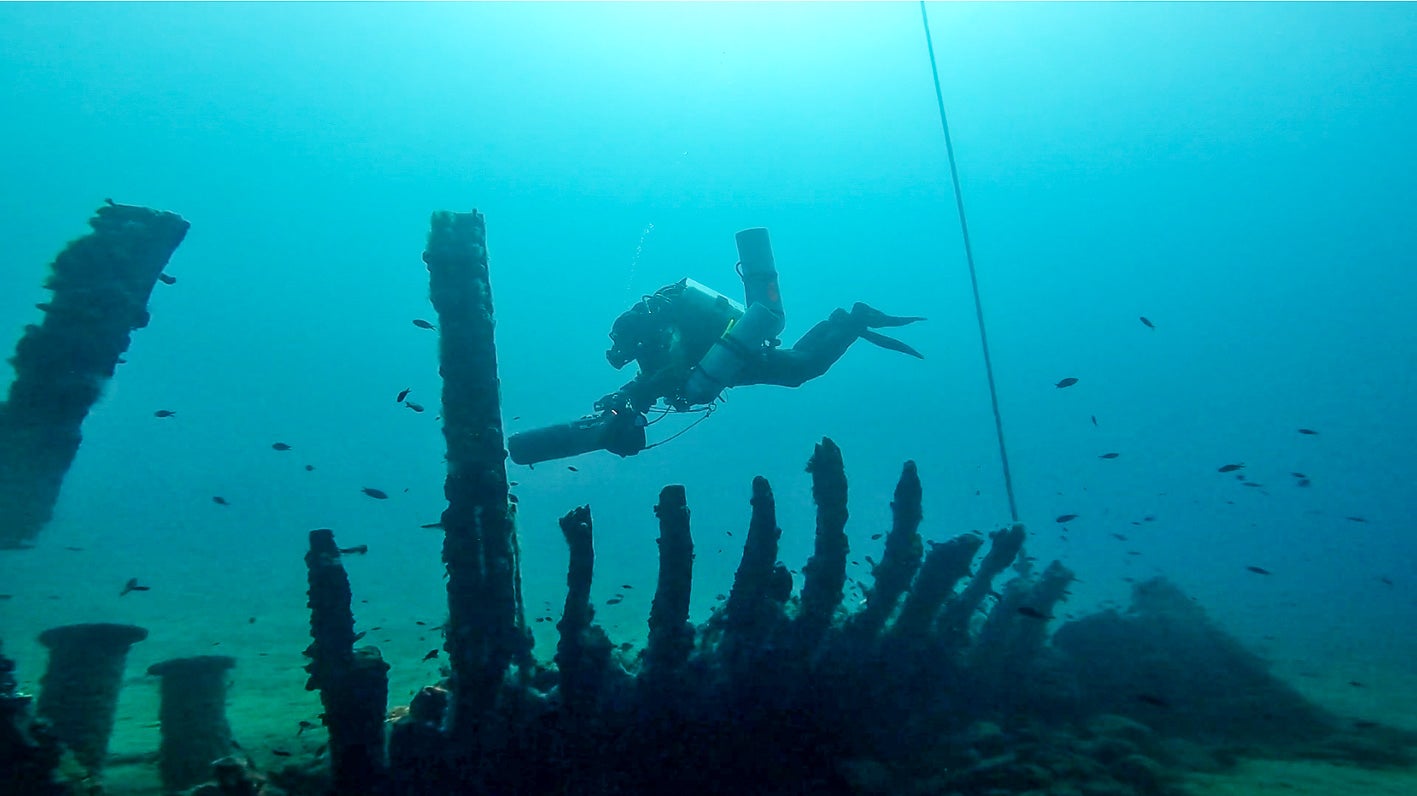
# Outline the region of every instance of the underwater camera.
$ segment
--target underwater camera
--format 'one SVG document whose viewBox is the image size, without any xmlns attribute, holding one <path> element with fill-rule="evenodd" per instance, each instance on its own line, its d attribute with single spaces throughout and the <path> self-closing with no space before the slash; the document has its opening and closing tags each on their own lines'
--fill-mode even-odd
<svg viewBox="0 0 1417 796">
<path fill-rule="evenodd" d="M 615 408 L 566 423 L 548 426 L 511 435 L 507 441 L 510 458 L 516 464 L 527 465 L 574 456 L 598 450 L 605 450 L 623 457 L 637 454 L 646 448 L 645 417 L 626 408 Z"/>
</svg>

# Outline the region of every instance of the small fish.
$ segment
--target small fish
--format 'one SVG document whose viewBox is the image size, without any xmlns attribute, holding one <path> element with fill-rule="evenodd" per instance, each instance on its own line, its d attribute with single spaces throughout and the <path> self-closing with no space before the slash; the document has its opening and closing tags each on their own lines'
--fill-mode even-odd
<svg viewBox="0 0 1417 796">
<path fill-rule="evenodd" d="M 1359 516 L 1346 516 L 1345 519 L 1352 522 L 1361 523 L 1366 523 L 1369 521 L 1363 517 Z"/>
<path fill-rule="evenodd" d="M 1137 700 L 1156 707 L 1163 708 L 1170 708 L 1170 703 L 1160 697 L 1150 694 L 1143 693 L 1135 695 Z"/>
<path fill-rule="evenodd" d="M 437 522 L 425 524 L 420 525 L 420 528 L 427 529 L 440 529 L 444 527 L 443 523 L 441 521 Z"/>
<path fill-rule="evenodd" d="M 1316 435 L 1320 433 L 1315 430 L 1307 428 L 1299 428 L 1297 430 L 1299 434 L 1306 435 Z"/>
<path fill-rule="evenodd" d="M 354 555 L 367 554 L 368 550 L 368 545 L 366 544 L 359 545 L 346 548 L 339 548 L 338 551 L 342 554 L 349 554 Z"/>
<path fill-rule="evenodd" d="M 381 490 L 374 488 L 365 487 L 361 490 L 363 494 L 375 499 L 383 500 L 389 498 L 388 494 Z"/>
<path fill-rule="evenodd" d="M 1290 475 L 1297 479 L 1307 479 L 1306 474 L 1299 472 L 1291 472 Z"/>
<path fill-rule="evenodd" d="M 1055 387 L 1060 389 L 1075 385 L 1080 379 L 1072 377 L 1068 377 L 1062 379 L 1054 385 Z"/>
<path fill-rule="evenodd" d="M 509 481 L 509 486 L 511 487 L 515 487 L 519 485 L 519 481 L 511 480 L 513 481 Z"/>
<path fill-rule="evenodd" d="M 1139 319 L 1142 324 L 1151 329 L 1155 329 L 1156 328 L 1152 321 L 1150 321 L 1147 317 L 1143 316 L 1139 316 Z"/>
<path fill-rule="evenodd" d="M 176 416 L 176 412 L 172 410 L 158 410 L 154 412 L 154 417 L 161 418 L 168 418 Z"/>
<path fill-rule="evenodd" d="M 1224 473 L 1230 473 L 1244 468 L 1246 466 L 1242 463 L 1235 463 L 1233 464 L 1226 464 L 1218 468 L 1217 472 Z"/>
<path fill-rule="evenodd" d="M 1120 454 L 1116 452 L 1109 452 L 1099 456 L 1100 459 L 1113 459 L 1118 458 Z"/>
<path fill-rule="evenodd" d="M 1264 568 L 1256 566 L 1247 566 L 1246 570 L 1253 573 L 1261 575 L 1271 575 L 1272 572 Z"/>
<path fill-rule="evenodd" d="M 412 324 L 420 329 L 431 330 L 436 330 L 436 327 L 428 321 L 421 319 L 413 319 Z"/>
<path fill-rule="evenodd" d="M 406 388 L 399 392 L 396 398 L 396 403 L 402 403 L 409 394 L 411 392 L 411 388 Z"/>
<path fill-rule="evenodd" d="M 623 601 L 623 597 L 612 597 L 614 598 L 607 599 L 605 605 L 617 605 Z"/>
<path fill-rule="evenodd" d="M 1116 539 L 1122 541 L 1127 541 L 1127 537 L 1125 535 L 1118 533 L 1112 533 L 1111 536 Z"/>
<path fill-rule="evenodd" d="M 216 504 L 224 506 L 230 506 L 229 502 L 223 497 L 219 496 L 212 497 L 212 501 Z"/>
<path fill-rule="evenodd" d="M 438 656 L 439 651 L 436 647 L 427 653 L 423 656 L 422 661 L 426 661 L 434 659 Z"/>
<path fill-rule="evenodd" d="M 406 401 L 404 404 L 405 406 L 416 413 L 421 413 L 424 411 L 424 407 L 420 404 L 410 401 Z"/>
<path fill-rule="evenodd" d="M 1069 522 L 1081 516 L 1077 514 L 1063 514 L 1055 518 L 1055 523 L 1064 523 Z"/>
<path fill-rule="evenodd" d="M 875 533 L 877 534 L 872 534 L 870 538 L 872 540 L 878 540 L 883 537 L 881 533 Z"/>
<path fill-rule="evenodd" d="M 306 464 L 304 467 L 305 471 L 310 472 L 314 471 L 315 467 L 314 466 L 310 464 Z"/>
<path fill-rule="evenodd" d="M 1156 520 L 1156 517 L 1153 515 L 1148 515 L 1143 517 L 1143 522 L 1152 522 Z"/>
<path fill-rule="evenodd" d="M 621 588 L 624 589 L 629 590 L 633 589 L 633 586 L 629 584 L 622 584 Z"/>
<path fill-rule="evenodd" d="M 291 450 L 291 446 L 285 443 L 281 442 L 277 442 L 272 444 L 272 449 L 278 451 L 287 451 Z"/>
<path fill-rule="evenodd" d="M 1367 686 L 1362 682 L 1354 680 L 1348 681 L 1348 685 L 1357 688 L 1364 688 Z"/>
<path fill-rule="evenodd" d="M 316 725 L 309 721 L 305 720 L 301 720 L 299 723 L 299 729 L 296 736 L 298 736 L 307 730 L 314 729 Z"/>
<path fill-rule="evenodd" d="M 1016 611 L 1021 615 L 1032 619 L 1041 620 L 1047 620 L 1052 618 L 1036 609 L 1029 606 L 1020 606 Z"/>
<path fill-rule="evenodd" d="M 281 757 L 289 757 L 293 754 L 291 752 L 283 749 L 272 749 L 272 754 Z"/>
<path fill-rule="evenodd" d="M 1246 487 L 1257 488 L 1263 487 L 1263 483 L 1245 481 L 1242 485 Z"/>
<path fill-rule="evenodd" d="M 566 470 L 573 472 L 578 472 L 578 468 L 572 465 L 568 465 Z"/>
<path fill-rule="evenodd" d="M 130 578 L 125 585 L 123 589 L 120 593 L 120 597 L 132 592 L 140 592 L 150 590 L 150 587 L 139 584 L 137 578 Z"/>
<path fill-rule="evenodd" d="M 176 283 L 176 278 L 169 275 L 165 273 L 160 273 L 157 278 L 164 284 L 171 285 Z"/>
<path fill-rule="evenodd" d="M 1091 415 L 1090 417 L 1092 425 L 1096 426 L 1099 424 L 1095 415 Z"/>
</svg>

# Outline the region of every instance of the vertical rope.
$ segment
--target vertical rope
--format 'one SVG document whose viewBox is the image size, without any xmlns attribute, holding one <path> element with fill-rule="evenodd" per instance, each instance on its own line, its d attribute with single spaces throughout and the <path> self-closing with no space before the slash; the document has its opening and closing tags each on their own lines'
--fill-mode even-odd
<svg viewBox="0 0 1417 796">
<path fill-rule="evenodd" d="M 1012 520 L 1016 524 L 1019 519 L 1004 435 L 978 283 L 960 183 L 945 109 L 925 3 L 921 0 L 920 6 L 940 119 L 944 136 L 966 257 L 968 265 L 995 425 L 1005 486 Z"/>
</svg>

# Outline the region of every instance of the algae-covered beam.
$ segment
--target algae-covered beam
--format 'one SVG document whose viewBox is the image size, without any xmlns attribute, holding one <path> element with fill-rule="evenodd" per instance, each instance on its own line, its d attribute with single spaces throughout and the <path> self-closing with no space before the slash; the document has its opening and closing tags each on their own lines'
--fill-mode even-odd
<svg viewBox="0 0 1417 796">
<path fill-rule="evenodd" d="M 983 542 L 981 537 L 971 534 L 966 534 L 932 546 L 922 564 L 889 631 L 892 636 L 913 643 L 927 633 L 945 601 L 950 597 L 957 583 L 969 573 L 970 564 Z"/>
<path fill-rule="evenodd" d="M 309 657 L 307 690 L 319 689 L 324 712 L 324 722 L 329 731 L 329 750 L 336 793 L 373 794 L 381 789 L 386 771 L 384 751 L 383 726 L 387 708 L 387 666 L 376 647 L 355 648 L 354 618 L 351 607 L 351 589 L 331 529 L 318 529 L 310 532 L 306 558 L 312 642 L 305 654 Z"/>
<path fill-rule="evenodd" d="M 906 461 L 892 501 L 893 525 L 886 537 L 882 560 L 873 570 L 873 584 L 865 594 L 865 608 L 852 619 L 851 630 L 863 636 L 873 636 L 879 633 L 920 568 L 923 551 L 923 543 L 918 530 L 922 517 L 922 487 L 914 461 Z"/>
<path fill-rule="evenodd" d="M 483 216 L 475 211 L 468 213 L 436 212 L 432 217 L 427 249 L 422 256 L 430 275 L 430 296 L 440 323 L 440 372 L 443 378 L 442 408 L 448 467 L 444 490 L 448 505 L 441 520 L 445 531 L 443 554 L 448 576 L 449 620 L 445 643 L 453 676 L 452 730 L 455 737 L 467 738 L 476 731 L 477 719 L 492 707 L 500 684 L 512 660 L 525 660 L 532 645 L 521 607 L 514 516 L 509 499 L 494 332 L 494 317 Z"/>
<path fill-rule="evenodd" d="M 801 610 L 797 618 L 798 642 L 806 648 L 814 647 L 829 627 L 843 597 L 849 548 L 845 527 L 848 518 L 847 484 L 841 452 L 832 440 L 824 438 L 816 447 L 806 469 L 812 475 L 814 500 L 817 506 L 816 536 L 814 552 L 803 569 L 804 579 L 801 601 Z"/>
<path fill-rule="evenodd" d="M 671 485 L 663 488 L 654 510 L 660 524 L 659 549 L 659 572 L 656 591 L 651 608 L 644 670 L 641 676 L 647 690 L 655 693 L 666 691 L 688 659 L 693 644 L 694 630 L 688 619 L 692 581 L 693 545 L 690 530 L 690 514 L 683 485 Z"/>
<path fill-rule="evenodd" d="M 752 482 L 751 519 L 742 557 L 724 609 L 724 640 L 731 650 L 730 657 L 758 647 L 765 641 L 780 614 L 780 602 L 775 599 L 775 585 L 780 577 L 775 565 L 781 531 L 776 522 L 775 501 L 770 483 L 759 475 Z"/>
<path fill-rule="evenodd" d="M 1021 550 L 1025 537 L 1023 524 L 1015 524 L 1010 527 L 992 533 L 990 547 L 974 575 L 962 591 L 946 605 L 937 623 L 937 632 L 946 643 L 956 647 L 968 644 L 970 619 L 991 590 L 993 579 L 1013 562 Z"/>
<path fill-rule="evenodd" d="M 582 506 L 561 517 L 560 526 L 569 548 L 568 591 L 561 620 L 558 624 L 559 638 L 555 658 L 560 674 L 560 690 L 564 704 L 570 713 L 579 718 L 589 717 L 600 694 L 600 688 L 609 665 L 610 643 L 604 633 L 592 625 L 594 611 L 590 603 L 590 596 L 594 566 L 594 556 L 591 514 L 588 506 Z"/>
<path fill-rule="evenodd" d="M 28 547 L 51 517 L 64 478 L 81 444 L 81 425 L 129 345 L 132 332 L 147 325 L 149 316 L 146 305 L 157 279 L 187 232 L 189 223 L 173 213 L 111 203 L 99 209 L 89 223 L 94 231 L 72 242 L 56 257 L 44 287 L 53 292 L 49 301 L 36 306 L 46 314 L 41 324 L 27 326 L 10 361 L 16 373 L 6 401 L 0 404 L 0 548 Z"/>
</svg>

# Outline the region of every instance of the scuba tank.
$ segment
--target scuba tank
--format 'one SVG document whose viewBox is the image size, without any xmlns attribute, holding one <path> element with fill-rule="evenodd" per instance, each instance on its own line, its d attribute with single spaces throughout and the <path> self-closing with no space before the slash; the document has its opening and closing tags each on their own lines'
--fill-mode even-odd
<svg viewBox="0 0 1417 796">
<path fill-rule="evenodd" d="M 778 344 L 777 336 L 786 325 L 770 242 L 766 228 L 751 228 L 738 232 L 735 237 L 740 256 L 739 273 L 743 280 L 748 307 L 723 333 L 692 371 L 682 392 L 682 397 L 691 404 L 708 403 L 717 399 L 724 388 L 730 386 L 747 361 L 759 354 L 764 344 Z"/>
</svg>

